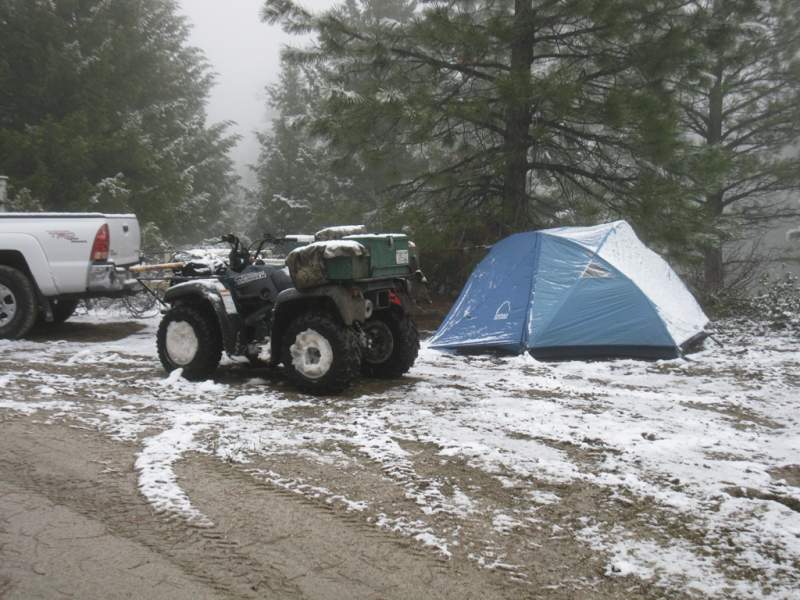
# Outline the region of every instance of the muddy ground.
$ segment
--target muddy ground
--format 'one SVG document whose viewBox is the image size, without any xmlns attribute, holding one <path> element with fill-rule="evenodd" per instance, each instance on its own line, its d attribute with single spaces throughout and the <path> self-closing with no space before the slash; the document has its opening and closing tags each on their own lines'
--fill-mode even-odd
<svg viewBox="0 0 800 600">
<path fill-rule="evenodd" d="M 585 390 L 616 388 L 615 397 L 635 392 L 645 399 L 645 381 L 685 368 L 672 362 L 637 368 L 627 362 L 619 369 L 629 379 L 605 381 L 596 371 L 577 375 L 574 366 L 560 367 L 558 381 L 584 379 L 592 388 L 546 387 L 554 375 L 535 364 L 431 358 L 428 354 L 408 377 L 395 382 L 362 382 L 340 399 L 310 398 L 293 392 L 280 375 L 227 362 L 214 383 L 190 384 L 178 378 L 164 379 L 151 345 L 154 322 L 131 323 L 119 317 L 87 315 L 28 342 L 6 343 L 0 356 L 0 598 L 579 599 L 745 597 L 791 598 L 799 579 L 797 549 L 784 539 L 760 539 L 749 548 L 747 536 L 760 530 L 748 521 L 746 528 L 715 522 L 713 515 L 681 510 L 679 502 L 707 502 L 725 513 L 729 500 L 741 519 L 762 519 L 765 514 L 796 517 L 800 466 L 777 455 L 761 460 L 768 487 L 750 479 L 761 475 L 754 461 L 770 452 L 743 448 L 737 439 L 701 450 L 710 463 L 695 468 L 712 470 L 737 460 L 758 472 L 737 480 L 731 473 L 721 474 L 712 494 L 692 481 L 694 470 L 679 477 L 644 460 L 639 479 L 629 477 L 642 460 L 629 444 L 650 448 L 667 438 L 672 426 L 664 414 L 649 420 L 643 400 L 632 408 L 635 442 L 619 442 L 626 416 L 597 392 Z M 753 396 L 758 369 L 734 375 L 725 383 L 725 396 L 711 399 L 693 383 L 677 421 L 710 414 L 705 435 L 717 435 L 716 426 L 757 443 L 759 436 L 779 436 L 780 449 L 796 443 L 796 411 L 788 418 L 730 399 L 736 396 L 732 381 L 741 381 L 743 398 Z M 651 574 L 634 561 L 635 553 L 619 558 L 618 540 L 658 544 L 655 554 L 672 547 L 694 558 L 671 572 L 668 566 L 653 566 Z M 566 434 L 531 414 L 537 406 L 579 407 L 580 421 L 562 424 Z M 796 358 L 780 350 L 781 370 L 787 371 L 776 390 L 791 396 Z M 688 365 L 698 382 L 711 380 L 703 365 Z M 597 428 L 602 418 L 601 434 L 581 432 L 582 422 Z M 491 375 L 469 380 L 464 367 Z M 709 585 L 698 580 L 713 560 Z M 448 423 L 458 423 L 458 434 L 441 432 Z M 514 402 L 499 408 L 492 403 L 499 396 Z M 529 403 L 528 413 L 513 413 L 520 403 Z M 790 539 L 797 524 L 783 520 Z M 762 552 L 750 564 L 740 558 Z"/>
<path fill-rule="evenodd" d="M 178 479 L 196 507 L 213 520 L 213 526 L 195 526 L 173 515 L 157 513 L 139 493 L 134 465 L 137 445 L 119 442 L 70 422 L 42 424 L 36 416 L 5 416 L 0 424 L 0 598 L 9 599 L 54 598 L 284 598 L 288 599 L 535 598 L 663 598 L 663 594 L 636 581 L 603 577 L 603 563 L 567 532 L 557 540 L 548 533 L 503 541 L 529 560 L 531 579 L 517 580 L 500 571 L 483 569 L 460 552 L 448 559 L 406 537 L 373 527 L 361 513 L 356 514 L 253 478 L 252 469 L 281 467 L 270 462 L 243 467 L 195 453 L 177 464 Z M 342 487 L 371 489 L 371 495 L 387 494 L 375 473 L 345 473 L 336 471 L 328 479 L 341 481 Z M 468 487 L 475 474 L 462 465 L 439 466 L 434 460 L 429 468 Z M 318 477 L 315 467 L 296 460 L 284 472 L 311 479 Z M 515 504 L 514 490 L 492 490 L 491 499 L 499 506 Z M 575 489 L 573 502 L 580 505 L 605 501 L 588 490 Z M 571 502 L 560 506 L 549 519 L 568 526 Z M 490 524 L 477 522 L 462 524 L 482 533 Z M 383 502 L 402 503 L 403 498 L 385 498 Z"/>
</svg>

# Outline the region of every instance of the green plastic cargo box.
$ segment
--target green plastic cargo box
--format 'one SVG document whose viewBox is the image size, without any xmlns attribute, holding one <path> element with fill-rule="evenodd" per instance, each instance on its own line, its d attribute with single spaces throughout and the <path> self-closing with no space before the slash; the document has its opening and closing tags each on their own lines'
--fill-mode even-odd
<svg viewBox="0 0 800 600">
<path fill-rule="evenodd" d="M 344 239 L 358 242 L 367 248 L 369 252 L 369 278 L 377 278 L 399 276 L 405 276 L 411 274 L 410 267 L 409 242 L 407 235 L 402 234 L 359 234 L 345 237 Z"/>
<path fill-rule="evenodd" d="M 327 278 L 332 281 L 341 281 L 361 279 L 367 279 L 370 275 L 370 256 L 339 256 L 332 258 L 325 258 L 325 265 Z"/>
</svg>

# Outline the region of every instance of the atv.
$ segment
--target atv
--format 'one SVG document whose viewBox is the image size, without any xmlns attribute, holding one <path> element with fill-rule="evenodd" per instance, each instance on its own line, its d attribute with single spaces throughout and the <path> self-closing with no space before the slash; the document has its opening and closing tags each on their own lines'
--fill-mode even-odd
<svg viewBox="0 0 800 600">
<path fill-rule="evenodd" d="M 223 350 L 232 357 L 245 357 L 253 365 L 276 367 L 282 364 L 287 378 L 301 391 L 318 394 L 343 392 L 358 376 L 396 378 L 409 371 L 418 354 L 419 342 L 416 326 L 409 313 L 411 288 L 415 279 L 422 279 L 421 273 L 410 270 L 415 261 L 414 248 L 403 235 L 350 235 L 344 239 L 314 242 L 294 248 L 286 258 L 286 267 L 277 266 L 261 256 L 264 245 L 277 240 L 268 237 L 248 248 L 233 234 L 222 237 L 230 246 L 228 260 L 196 261 L 169 264 L 174 271 L 163 300 L 167 306 L 157 333 L 158 356 L 167 372 L 180 368 L 187 379 L 202 380 L 212 376 L 220 361 Z"/>
</svg>

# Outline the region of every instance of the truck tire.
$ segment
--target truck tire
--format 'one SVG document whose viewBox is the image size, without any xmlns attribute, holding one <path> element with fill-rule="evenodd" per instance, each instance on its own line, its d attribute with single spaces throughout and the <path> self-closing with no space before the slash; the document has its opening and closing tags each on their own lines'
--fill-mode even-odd
<svg viewBox="0 0 800 600">
<path fill-rule="evenodd" d="M 75 311 L 79 303 L 79 300 L 73 299 L 56 299 L 50 301 L 51 308 L 53 315 L 53 320 L 52 324 L 59 324 L 63 323 L 71 317 Z"/>
<path fill-rule="evenodd" d="M 39 310 L 35 288 L 31 280 L 22 272 L 12 267 L 0 265 L 0 339 L 17 339 L 26 335 L 36 322 Z"/>
<path fill-rule="evenodd" d="M 313 312 L 300 315 L 291 322 L 284 333 L 281 346 L 281 357 L 287 378 L 300 390 L 312 394 L 330 394 L 342 392 L 358 377 L 361 366 L 361 349 L 355 331 L 345 326 L 329 315 L 324 313 Z"/>
<path fill-rule="evenodd" d="M 362 373 L 367 377 L 384 378 L 397 378 L 406 373 L 413 365 L 417 357 L 419 349 L 419 337 L 415 323 L 407 314 L 393 310 L 386 310 L 375 313 L 365 324 L 364 328 L 367 340 L 367 346 L 363 353 Z"/>
<path fill-rule="evenodd" d="M 180 305 L 170 309 L 163 317 L 157 332 L 157 343 L 158 355 L 165 370 L 169 373 L 179 368 L 183 369 L 183 375 L 186 379 L 195 381 L 211 378 L 220 361 L 222 350 L 222 340 L 220 330 L 215 316 L 196 306 Z"/>
</svg>

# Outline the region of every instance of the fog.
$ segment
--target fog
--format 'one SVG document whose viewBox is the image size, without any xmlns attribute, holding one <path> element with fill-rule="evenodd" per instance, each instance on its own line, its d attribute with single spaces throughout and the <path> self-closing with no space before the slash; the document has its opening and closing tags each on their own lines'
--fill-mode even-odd
<svg viewBox="0 0 800 600">
<path fill-rule="evenodd" d="M 260 15 L 263 0 L 233 0 L 227 3 L 216 0 L 180 0 L 182 11 L 192 24 L 191 44 L 203 49 L 216 77 L 216 85 L 212 91 L 208 107 L 210 121 L 236 121 L 232 129 L 243 137 L 232 153 L 238 173 L 242 176 L 244 185 L 252 185 L 254 178 L 248 166 L 255 162 L 258 154 L 258 144 L 254 131 L 266 128 L 268 121 L 265 87 L 276 80 L 279 72 L 279 56 L 282 45 L 301 43 L 301 38 L 284 34 L 279 27 L 261 22 Z M 306 0 L 302 5 L 314 10 L 322 10 L 333 5 L 335 0 Z"/>
</svg>

